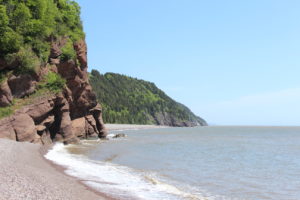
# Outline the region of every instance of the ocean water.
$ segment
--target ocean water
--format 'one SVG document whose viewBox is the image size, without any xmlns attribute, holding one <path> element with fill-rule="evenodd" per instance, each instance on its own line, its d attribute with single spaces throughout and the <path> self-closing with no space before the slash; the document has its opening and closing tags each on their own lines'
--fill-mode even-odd
<svg viewBox="0 0 300 200">
<path fill-rule="evenodd" d="M 128 131 L 124 131 L 129 137 L 105 141 L 87 140 L 81 145 L 74 145 L 64 146 L 58 143 L 45 157 L 67 168 L 66 173 L 78 178 L 87 185 L 118 199 L 161 199 L 194 199 L 217 200 L 261 200 L 265 199 L 284 200 L 300 200 L 300 127 L 219 127 L 174 128 Z"/>
</svg>

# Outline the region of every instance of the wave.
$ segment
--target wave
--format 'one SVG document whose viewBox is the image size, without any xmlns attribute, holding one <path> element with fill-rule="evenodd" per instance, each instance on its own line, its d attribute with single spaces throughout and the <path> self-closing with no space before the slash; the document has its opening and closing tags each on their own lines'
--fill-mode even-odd
<svg viewBox="0 0 300 200">
<path fill-rule="evenodd" d="M 67 174 L 75 177 L 88 186 L 92 187 L 92 188 L 116 198 L 121 199 L 145 199 L 149 200 L 164 199 L 175 199 L 207 200 L 216 199 L 212 197 L 206 197 L 198 191 L 192 193 L 168 183 L 160 178 L 154 173 L 137 171 L 128 167 L 118 165 L 107 162 L 98 161 L 92 160 L 83 155 L 72 154 L 68 152 L 67 147 L 60 143 L 57 143 L 45 156 L 47 159 L 52 161 L 57 164 L 64 166 Z"/>
</svg>

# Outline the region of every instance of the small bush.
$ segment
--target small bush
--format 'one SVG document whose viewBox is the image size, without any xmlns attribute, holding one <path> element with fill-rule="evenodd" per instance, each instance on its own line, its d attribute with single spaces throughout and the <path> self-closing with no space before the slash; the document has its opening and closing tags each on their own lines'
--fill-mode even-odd
<svg viewBox="0 0 300 200">
<path fill-rule="evenodd" d="M 53 72 L 49 72 L 45 77 L 41 84 L 38 86 L 41 88 L 45 88 L 53 92 L 59 93 L 65 86 L 66 82 L 67 81 L 60 76 L 60 75 Z"/>
<path fill-rule="evenodd" d="M 18 65 L 18 67 L 16 71 L 14 71 L 18 74 L 25 74 L 30 73 L 28 74 L 36 73 L 41 64 L 39 59 L 32 50 L 31 48 L 27 47 L 23 48 L 22 48 L 16 53 L 8 54 L 5 58 L 8 64 L 17 63 Z"/>
<path fill-rule="evenodd" d="M 13 109 L 10 107 L 2 107 L 4 108 L 0 107 L 0 119 L 6 117 L 7 117 L 13 114 Z"/>
<path fill-rule="evenodd" d="M 65 45 L 62 49 L 62 53 L 61 58 L 62 61 L 75 60 L 76 56 L 76 53 L 74 49 L 72 40 L 70 39 L 68 39 L 67 43 Z"/>
</svg>

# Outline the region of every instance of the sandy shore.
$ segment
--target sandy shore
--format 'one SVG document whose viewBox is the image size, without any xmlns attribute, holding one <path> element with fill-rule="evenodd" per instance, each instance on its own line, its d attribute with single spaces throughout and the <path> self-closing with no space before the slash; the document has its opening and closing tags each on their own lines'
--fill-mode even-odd
<svg viewBox="0 0 300 200">
<path fill-rule="evenodd" d="M 47 150 L 47 148 L 40 145 L 28 143 L 21 143 L 4 139 L 0 139 L 0 200 L 92 200 L 113 199 L 106 196 L 85 186 L 77 179 L 64 174 L 64 170 L 63 168 L 53 164 L 42 156 Z M 119 124 L 106 124 L 107 129 L 110 131 L 133 130 L 160 128 L 167 128 L 167 126 Z"/>
<path fill-rule="evenodd" d="M 127 124 L 105 124 L 105 125 L 108 130 L 109 131 L 113 131 L 130 130 L 134 130 L 149 129 L 166 128 L 170 128 L 167 126 L 149 125 L 143 125 Z"/>
<path fill-rule="evenodd" d="M 41 152 L 42 147 L 39 145 L 27 143 L 20 143 L 8 140 L 0 139 L 0 200 L 86 200 L 95 200 L 108 199 L 87 188 L 77 180 L 62 173 L 62 168 L 61 171 L 49 162 L 44 159 Z"/>
</svg>

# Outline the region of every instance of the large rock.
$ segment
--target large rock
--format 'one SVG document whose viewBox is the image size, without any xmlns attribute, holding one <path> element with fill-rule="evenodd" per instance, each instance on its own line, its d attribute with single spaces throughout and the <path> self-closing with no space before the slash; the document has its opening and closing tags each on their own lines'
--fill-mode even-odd
<svg viewBox="0 0 300 200">
<path fill-rule="evenodd" d="M 72 125 L 72 123 L 69 110 L 69 106 L 65 99 L 62 101 L 66 103 L 64 105 L 61 109 L 61 120 L 59 132 L 63 137 L 66 144 L 71 144 L 78 143 L 79 140 L 78 139 L 73 132 Z"/>
<path fill-rule="evenodd" d="M 85 117 L 86 119 L 86 127 L 87 135 L 93 137 L 95 137 L 99 135 L 99 131 L 98 131 L 96 122 L 93 116 L 91 115 L 89 115 Z"/>
<path fill-rule="evenodd" d="M 52 111 L 54 107 L 54 103 L 52 99 L 51 98 L 49 99 L 45 99 L 44 101 L 34 104 L 34 106 L 30 106 L 27 110 L 26 113 L 38 124 L 40 123 L 48 117 Z"/>
<path fill-rule="evenodd" d="M 8 84 L 11 90 L 13 97 L 20 98 L 21 98 L 27 95 L 34 93 L 36 85 L 36 81 L 33 80 L 32 76 L 31 76 L 28 74 L 22 74 L 24 75 L 14 76 L 14 75 L 8 79 Z"/>
<path fill-rule="evenodd" d="M 0 107 L 2 107 L 9 106 L 12 102 L 13 99 L 11 91 L 7 82 L 8 81 L 3 81 L 3 83 L 1 83 L 0 88 Z"/>
<path fill-rule="evenodd" d="M 79 118 L 72 121 L 72 130 L 74 135 L 80 138 L 86 138 L 86 121 L 84 117 L 80 118 Z"/>
<path fill-rule="evenodd" d="M 97 129 L 99 132 L 99 138 L 105 138 L 107 135 L 107 131 L 104 125 L 103 119 L 102 116 L 102 108 L 100 104 L 97 104 L 97 106 L 95 108 L 91 109 L 91 113 L 92 113 L 94 118 L 96 122 Z"/>
<path fill-rule="evenodd" d="M 16 134 L 12 126 L 11 122 L 11 118 L 7 118 L 0 121 L 0 138 L 5 138 L 7 139 L 16 140 Z"/>
<path fill-rule="evenodd" d="M 26 141 L 36 143 L 40 137 L 37 133 L 37 132 L 33 119 L 27 114 L 21 113 L 15 115 L 13 120 L 12 123 L 14 129 L 17 136 L 17 141 L 24 142 Z"/>
</svg>

